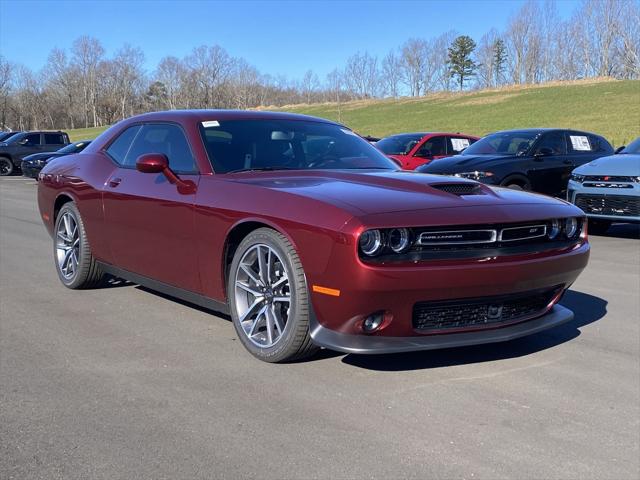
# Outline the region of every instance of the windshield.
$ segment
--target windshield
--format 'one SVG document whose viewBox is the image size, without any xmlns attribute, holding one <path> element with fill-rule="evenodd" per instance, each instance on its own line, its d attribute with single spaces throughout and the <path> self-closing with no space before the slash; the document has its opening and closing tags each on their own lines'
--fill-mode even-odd
<svg viewBox="0 0 640 480">
<path fill-rule="evenodd" d="M 477 141 L 462 152 L 462 155 L 502 154 L 507 155 L 515 155 L 519 153 L 526 153 L 529 149 L 540 133 L 538 132 L 497 132 L 499 133 L 490 134 Z"/>
<path fill-rule="evenodd" d="M 81 152 L 85 147 L 89 145 L 90 142 L 86 141 L 82 142 L 80 142 L 72 143 L 58 150 L 57 152 L 66 154 L 75 153 Z"/>
<path fill-rule="evenodd" d="M 640 137 L 638 137 L 631 143 L 623 149 L 620 153 L 627 154 L 640 154 Z"/>
<path fill-rule="evenodd" d="M 376 148 L 388 155 L 401 155 L 408 154 L 415 145 L 421 140 L 424 134 L 408 134 L 396 135 L 384 138 L 376 143 Z"/>
<path fill-rule="evenodd" d="M 263 170 L 308 169 L 312 170 L 329 169 L 383 169 L 396 170 L 397 166 L 374 147 L 353 132 L 337 125 L 310 121 L 282 120 L 246 120 L 208 121 L 202 122 L 200 128 L 203 141 L 215 172 L 224 173 L 246 170 Z"/>
</svg>

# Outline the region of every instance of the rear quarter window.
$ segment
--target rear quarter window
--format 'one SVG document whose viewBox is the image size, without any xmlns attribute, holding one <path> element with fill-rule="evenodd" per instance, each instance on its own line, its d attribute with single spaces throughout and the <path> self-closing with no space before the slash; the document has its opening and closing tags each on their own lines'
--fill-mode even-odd
<svg viewBox="0 0 640 480">
<path fill-rule="evenodd" d="M 137 125 L 128 128 L 121 133 L 109 146 L 106 150 L 107 153 L 117 164 L 124 165 L 126 157 L 131 147 L 132 143 L 141 127 Z"/>
<path fill-rule="evenodd" d="M 44 136 L 44 143 L 47 145 L 63 145 L 65 142 L 62 134 L 56 133 L 45 133 Z"/>
</svg>

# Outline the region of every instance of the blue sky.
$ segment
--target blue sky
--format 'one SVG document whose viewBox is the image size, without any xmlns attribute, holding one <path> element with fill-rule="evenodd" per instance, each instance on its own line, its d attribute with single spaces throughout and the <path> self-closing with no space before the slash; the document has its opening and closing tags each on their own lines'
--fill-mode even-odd
<svg viewBox="0 0 640 480">
<path fill-rule="evenodd" d="M 54 47 L 69 49 L 74 39 L 84 34 L 99 38 L 109 56 L 125 43 L 141 47 L 145 53 L 147 70 L 152 70 L 162 57 L 168 55 L 183 57 L 194 47 L 204 44 L 219 44 L 234 56 L 241 56 L 264 73 L 285 75 L 290 78 L 299 78 L 310 68 L 322 77 L 336 66 L 341 66 L 351 54 L 361 50 L 381 56 L 410 37 L 433 37 L 452 29 L 478 39 L 491 27 L 503 29 L 509 18 L 525 0 L 341 1 L 337 0 L 309 1 L 228 1 L 104 0 L 100 1 L 18 0 L 0 0 L 0 53 L 8 59 L 37 70 L 45 64 L 50 49 Z M 562 18 L 568 17 L 578 4 L 578 0 L 556 0 L 558 10 Z"/>
</svg>

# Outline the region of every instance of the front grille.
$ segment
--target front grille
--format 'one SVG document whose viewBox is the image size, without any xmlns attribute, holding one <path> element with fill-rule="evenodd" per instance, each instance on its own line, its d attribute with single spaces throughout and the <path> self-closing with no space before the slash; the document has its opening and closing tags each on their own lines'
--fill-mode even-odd
<svg viewBox="0 0 640 480">
<path fill-rule="evenodd" d="M 593 195 L 577 194 L 575 204 L 585 212 L 598 215 L 623 216 L 640 216 L 640 197 L 636 196 L 610 195 Z"/>
<path fill-rule="evenodd" d="M 636 177 L 628 176 L 585 176 L 583 182 L 628 182 L 630 183 L 637 182 Z"/>
<path fill-rule="evenodd" d="M 414 305 L 412 318 L 413 328 L 422 332 L 445 333 L 459 330 L 495 327 L 537 317 L 545 313 L 550 303 L 562 291 L 560 286 L 547 289 L 508 295 L 437 302 L 419 302 Z"/>
<path fill-rule="evenodd" d="M 431 187 L 444 192 L 460 196 L 467 195 L 478 195 L 483 194 L 482 188 L 480 184 L 472 183 L 446 183 L 444 184 L 430 184 Z"/>
</svg>

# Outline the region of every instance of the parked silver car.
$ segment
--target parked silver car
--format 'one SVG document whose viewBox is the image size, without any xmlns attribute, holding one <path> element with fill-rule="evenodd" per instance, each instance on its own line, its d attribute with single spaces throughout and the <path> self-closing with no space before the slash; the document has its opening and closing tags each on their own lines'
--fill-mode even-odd
<svg viewBox="0 0 640 480">
<path fill-rule="evenodd" d="M 589 218 L 589 231 L 593 233 L 605 233 L 613 222 L 635 222 L 640 223 L 640 136 L 630 144 L 614 155 L 600 158 L 574 169 L 569 179 L 567 194 L 567 199 L 583 210 Z"/>
</svg>

